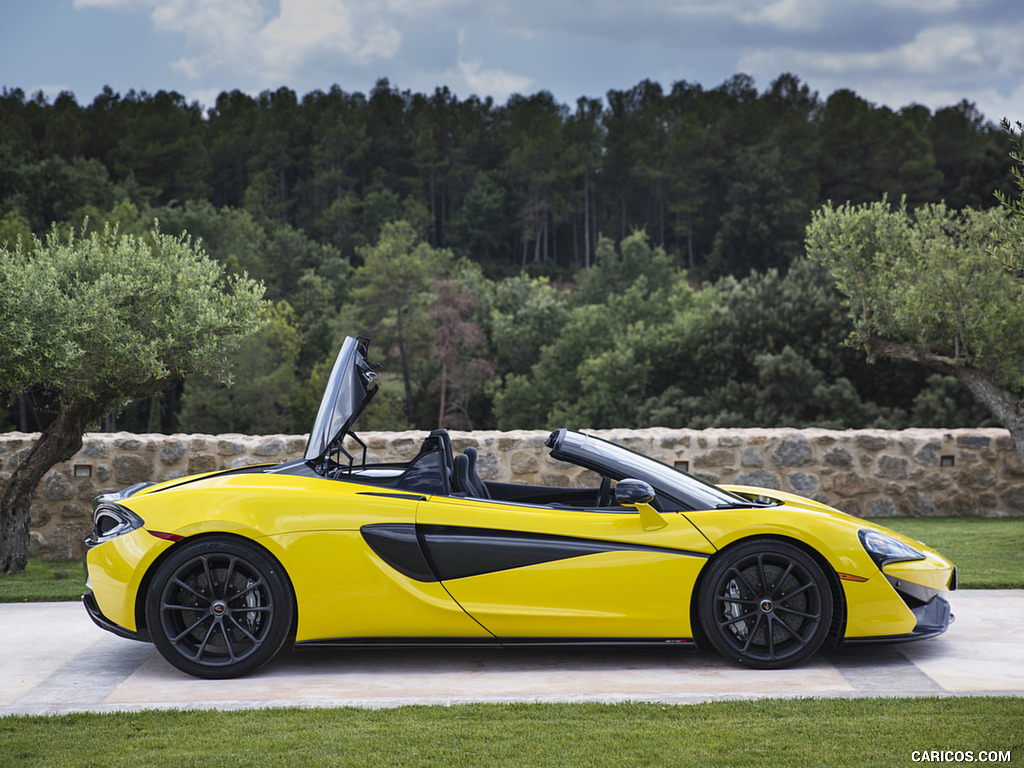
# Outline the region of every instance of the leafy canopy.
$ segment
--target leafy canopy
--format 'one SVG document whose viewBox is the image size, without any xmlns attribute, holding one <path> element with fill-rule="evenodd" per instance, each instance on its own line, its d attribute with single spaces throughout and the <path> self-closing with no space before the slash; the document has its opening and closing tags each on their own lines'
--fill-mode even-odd
<svg viewBox="0 0 1024 768">
<path fill-rule="evenodd" d="M 925 205 L 910 214 L 904 204 L 894 210 L 884 201 L 865 205 L 827 206 L 816 212 L 807 232 L 807 254 L 829 266 L 845 299 L 855 326 L 854 342 L 870 350 L 873 339 L 887 339 L 945 359 L 958 366 L 970 366 L 984 371 L 999 385 L 1015 391 L 1024 387 L 1024 302 L 1020 301 L 1020 287 L 985 250 L 1000 219 L 999 212 L 953 211 L 942 205 Z"/>
<path fill-rule="evenodd" d="M 61 231 L 54 225 L 43 243 L 34 238 L 32 248 L 0 246 L 0 390 L 12 396 L 36 387 L 58 392 L 65 401 L 117 399 L 154 392 L 165 382 L 197 370 L 226 375 L 226 355 L 242 336 L 261 326 L 263 285 L 245 276 L 225 275 L 221 266 L 207 256 L 200 245 L 185 235 L 175 237 L 161 233 L 156 225 L 144 238 L 121 234 L 109 225 L 100 232 Z"/>
</svg>

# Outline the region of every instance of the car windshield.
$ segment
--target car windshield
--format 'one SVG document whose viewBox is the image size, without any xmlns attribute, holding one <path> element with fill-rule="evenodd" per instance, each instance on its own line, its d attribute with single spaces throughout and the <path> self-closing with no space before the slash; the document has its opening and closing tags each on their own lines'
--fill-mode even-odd
<svg viewBox="0 0 1024 768">
<path fill-rule="evenodd" d="M 615 468 L 620 476 L 616 480 L 628 477 L 645 480 L 661 492 L 693 509 L 712 509 L 738 506 L 747 507 L 752 506 L 750 500 L 702 480 L 690 474 L 644 455 L 594 436 L 565 430 L 564 436 L 553 449 L 552 454 L 562 454 L 574 461 L 597 471 Z"/>
</svg>

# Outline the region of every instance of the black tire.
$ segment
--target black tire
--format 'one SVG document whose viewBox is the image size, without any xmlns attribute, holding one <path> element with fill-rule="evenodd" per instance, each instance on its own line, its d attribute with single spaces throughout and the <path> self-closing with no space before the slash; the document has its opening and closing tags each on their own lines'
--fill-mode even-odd
<svg viewBox="0 0 1024 768">
<path fill-rule="evenodd" d="M 816 652 L 827 636 L 833 616 L 833 596 L 827 576 L 815 559 L 797 546 L 777 539 L 754 539 L 725 550 L 714 560 L 700 587 L 698 609 L 702 629 L 713 646 L 726 658 L 751 667 L 766 669 L 783 668 L 803 661 Z"/>
<path fill-rule="evenodd" d="M 290 633 L 293 615 L 292 588 L 279 564 L 260 547 L 245 539 L 206 538 L 183 546 L 160 565 L 151 583 L 146 602 L 146 619 L 153 643 L 166 660 L 182 671 L 201 678 L 220 679 L 244 675 L 265 664 L 279 651 Z"/>
</svg>

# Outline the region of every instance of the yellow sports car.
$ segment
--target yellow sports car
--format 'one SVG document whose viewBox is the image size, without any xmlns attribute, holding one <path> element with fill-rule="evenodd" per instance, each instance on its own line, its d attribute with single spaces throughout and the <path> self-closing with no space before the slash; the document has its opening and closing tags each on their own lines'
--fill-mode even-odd
<svg viewBox="0 0 1024 768">
<path fill-rule="evenodd" d="M 378 387 L 375 366 L 367 361 L 367 339 L 348 338 L 339 353 L 303 459 L 276 465 L 242 468 L 135 487 L 97 498 L 87 560 L 90 590 L 84 604 L 97 625 L 122 636 L 152 642 L 173 666 L 198 677 L 219 678 L 245 675 L 269 661 L 283 646 L 667 645 L 690 650 L 706 642 L 728 658 L 755 668 L 779 668 L 805 660 L 824 643 L 892 642 L 939 635 L 953 618 L 941 592 L 956 589 L 956 569 L 937 553 L 914 540 L 801 497 L 765 489 L 715 486 L 614 444 L 562 428 L 546 440 L 552 457 L 591 469 L 601 480 L 592 488 L 564 488 L 480 481 L 472 448 L 455 456 L 447 431 L 432 431 L 409 463 L 373 464 L 341 447 L 355 421 Z"/>
</svg>

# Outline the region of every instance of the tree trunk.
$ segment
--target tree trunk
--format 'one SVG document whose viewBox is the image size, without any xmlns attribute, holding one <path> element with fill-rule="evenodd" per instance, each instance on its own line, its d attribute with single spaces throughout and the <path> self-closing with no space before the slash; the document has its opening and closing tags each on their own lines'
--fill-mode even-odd
<svg viewBox="0 0 1024 768">
<path fill-rule="evenodd" d="M 878 357 L 913 361 L 955 378 L 965 385 L 974 396 L 1010 434 L 1019 457 L 1024 461 L 1024 399 L 1018 399 L 998 386 L 984 371 L 950 358 L 914 348 L 910 346 L 870 335 L 865 342 L 868 352 L 868 361 L 872 362 Z"/>
<path fill-rule="evenodd" d="M 72 457 L 81 447 L 83 434 L 87 426 L 101 417 L 109 406 L 109 402 L 88 400 L 67 404 L 62 401 L 55 420 L 43 431 L 39 439 L 15 470 L 0 497 L 0 573 L 19 573 L 25 570 L 28 555 L 30 510 L 35 490 L 45 474 L 55 465 Z"/>
<path fill-rule="evenodd" d="M 411 384 L 411 378 L 407 355 L 406 341 L 404 335 L 402 317 L 402 304 L 397 309 L 396 315 L 397 339 L 398 342 L 405 394 L 407 416 L 410 427 L 415 426 L 415 408 Z"/>
<path fill-rule="evenodd" d="M 584 201 L 584 221 L 583 225 L 584 233 L 584 266 L 588 269 L 591 265 L 590 230 L 589 175 L 589 168 L 584 171 L 584 189 L 583 193 Z"/>
</svg>

